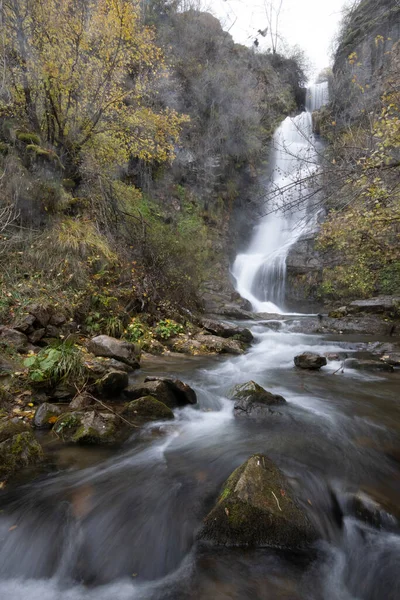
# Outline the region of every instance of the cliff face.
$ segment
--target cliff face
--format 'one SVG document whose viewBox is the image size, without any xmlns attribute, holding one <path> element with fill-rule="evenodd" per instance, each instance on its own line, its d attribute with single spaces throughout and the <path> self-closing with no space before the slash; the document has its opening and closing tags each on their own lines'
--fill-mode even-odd
<svg viewBox="0 0 400 600">
<path fill-rule="evenodd" d="M 358 140 L 355 146 L 366 143 L 357 132 L 358 127 L 366 129 L 365 121 L 372 121 L 380 115 L 382 110 L 381 98 L 389 79 L 394 79 L 393 73 L 398 69 L 400 49 L 400 2 L 396 0 L 362 0 L 344 19 L 335 56 L 332 79 L 330 83 L 331 104 L 324 110 L 313 115 L 315 121 L 326 120 L 328 163 L 347 160 L 335 154 L 339 146 L 336 141 L 342 138 L 342 150 L 346 143 L 346 135 Z M 318 297 L 325 300 L 324 275 L 329 268 L 342 265 L 346 258 L 344 250 L 338 253 L 328 249 L 323 254 L 316 249 L 316 239 L 319 232 L 314 232 L 299 240 L 291 249 L 287 261 L 287 302 L 313 301 Z M 347 161 L 357 163 L 357 154 L 348 148 Z M 327 213 L 325 217 L 329 220 L 330 201 L 326 200 Z M 375 293 L 383 293 L 378 284 Z M 330 181 L 331 194 L 335 183 Z M 371 138 L 372 150 L 376 140 Z M 342 200 L 345 205 L 348 199 L 344 196 Z M 324 125 L 320 131 L 324 135 Z M 329 197 L 328 190 L 325 197 Z"/>
<path fill-rule="evenodd" d="M 334 111 L 339 117 L 339 122 L 350 122 L 359 118 L 362 110 L 372 110 L 382 94 L 382 85 L 384 80 L 390 73 L 393 47 L 400 39 L 400 3 L 396 0 L 362 0 L 356 8 L 345 17 L 335 58 L 333 69 L 333 77 L 331 93 Z"/>
</svg>

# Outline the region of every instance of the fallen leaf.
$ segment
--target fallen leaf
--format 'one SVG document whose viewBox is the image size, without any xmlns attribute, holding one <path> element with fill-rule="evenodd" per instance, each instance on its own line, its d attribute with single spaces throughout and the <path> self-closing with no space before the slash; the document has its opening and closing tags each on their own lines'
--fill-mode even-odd
<svg viewBox="0 0 400 600">
<path fill-rule="evenodd" d="M 15 525 L 11 527 L 10 527 L 8 531 L 10 532 L 14 530 L 19 526 Z"/>
</svg>

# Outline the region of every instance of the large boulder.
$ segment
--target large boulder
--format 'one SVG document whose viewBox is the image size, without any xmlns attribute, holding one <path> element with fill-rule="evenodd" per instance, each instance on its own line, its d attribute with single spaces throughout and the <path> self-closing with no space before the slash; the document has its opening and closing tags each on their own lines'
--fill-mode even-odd
<svg viewBox="0 0 400 600">
<path fill-rule="evenodd" d="M 357 370 L 373 372 L 394 372 L 394 367 L 387 362 L 379 360 L 366 360 L 354 358 L 350 358 L 345 360 L 344 364 L 344 368 L 347 368 Z"/>
<path fill-rule="evenodd" d="M 123 415 L 136 421 L 143 422 L 167 419 L 174 419 L 174 414 L 170 408 L 152 396 L 147 396 L 130 402 L 124 407 Z"/>
<path fill-rule="evenodd" d="M 138 399 L 145 396 L 152 396 L 170 408 L 180 407 L 189 404 L 193 404 L 197 401 L 193 390 L 188 386 L 178 380 L 172 380 L 160 378 L 149 378 L 142 384 L 137 384 L 129 386 L 124 392 L 125 396 L 132 400 Z"/>
<path fill-rule="evenodd" d="M 318 354 L 310 352 L 304 352 L 303 354 L 299 355 L 294 358 L 294 362 L 295 366 L 302 369 L 311 370 L 318 370 L 323 366 L 327 365 L 327 358 Z"/>
<path fill-rule="evenodd" d="M 245 416 L 257 419 L 265 418 L 271 415 L 271 408 L 279 405 L 286 404 L 286 400 L 282 396 L 273 394 L 269 392 L 252 380 L 244 384 L 235 386 L 231 393 L 231 398 L 235 400 L 234 409 L 234 415 L 238 417 Z"/>
<path fill-rule="evenodd" d="M 116 415 L 104 412 L 97 412 L 93 410 L 86 412 L 71 412 L 65 413 L 58 418 L 54 425 L 54 431 L 63 441 L 68 442 L 85 445 L 90 444 L 112 444 L 118 442 L 120 437 L 118 427 L 123 428 L 123 422 Z"/>
<path fill-rule="evenodd" d="M 149 376 L 145 378 L 145 382 L 160 381 L 166 383 L 177 398 L 179 403 L 179 405 L 183 406 L 189 404 L 197 404 L 197 399 L 196 392 L 187 384 L 177 379 L 163 377 Z"/>
<path fill-rule="evenodd" d="M 44 402 L 37 409 L 35 413 L 33 421 L 33 425 L 37 428 L 42 429 L 48 429 L 52 427 L 57 420 L 61 413 L 61 409 L 56 405 Z"/>
<path fill-rule="evenodd" d="M 53 313 L 53 308 L 49 305 L 33 304 L 28 307 L 28 311 L 30 315 L 32 315 L 35 319 L 35 323 L 41 328 L 46 328 L 47 325 L 49 325 L 51 317 Z"/>
<path fill-rule="evenodd" d="M 233 339 L 228 339 L 213 335 L 197 334 L 194 339 L 200 343 L 204 347 L 207 352 L 212 353 L 222 354 L 226 353 L 230 354 L 239 355 L 244 353 L 244 348 L 240 341 Z"/>
<path fill-rule="evenodd" d="M 2 327 L 0 331 L 0 343 L 4 343 L 11 346 L 15 347 L 15 350 L 19 352 L 23 352 L 27 350 L 28 344 L 28 340 L 25 334 L 17 330 L 5 327 Z"/>
<path fill-rule="evenodd" d="M 306 513 L 300 506 L 291 489 L 286 478 L 270 459 L 260 453 L 253 456 L 233 472 L 225 484 L 215 506 L 205 519 L 203 527 L 199 534 L 199 538 L 210 540 L 217 544 L 233 546 L 267 546 L 294 549 L 308 545 L 317 539 L 317 534 Z"/>
<path fill-rule="evenodd" d="M 251 343 L 253 339 L 253 336 L 250 330 L 246 328 L 242 328 L 231 324 L 220 321 L 209 319 L 201 319 L 201 326 L 208 331 L 213 334 L 217 336 L 225 338 L 229 338 L 233 337 L 238 340 L 244 343 Z"/>
<path fill-rule="evenodd" d="M 9 421 L 2 421 L 0 424 L 0 477 L 7 477 L 13 475 L 22 468 L 38 464 L 42 460 L 43 456 L 42 448 L 36 440 L 28 427 L 20 422 L 16 423 Z"/>
<path fill-rule="evenodd" d="M 134 369 L 140 368 L 140 349 L 138 345 L 128 342 L 116 339 L 106 335 L 95 336 L 89 343 L 88 346 L 89 351 L 96 356 L 111 358 L 122 362 L 128 365 Z"/>
</svg>

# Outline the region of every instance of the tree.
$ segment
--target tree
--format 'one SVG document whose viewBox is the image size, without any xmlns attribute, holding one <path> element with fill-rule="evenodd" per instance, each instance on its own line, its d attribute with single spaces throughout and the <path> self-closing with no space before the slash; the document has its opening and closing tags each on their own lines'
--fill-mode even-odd
<svg viewBox="0 0 400 600">
<path fill-rule="evenodd" d="M 162 53 L 154 44 L 152 31 L 141 24 L 138 0 L 28 0 L 4 0 L 1 9 L 4 32 L 4 44 L 2 50 L 7 93 L 3 92 L 0 103 L 0 115 L 16 117 L 27 129 L 38 133 L 42 141 L 56 148 L 64 167 L 75 173 L 84 148 L 90 148 L 100 161 L 123 164 L 133 155 L 143 159 L 165 161 L 172 157 L 183 119 L 173 111 L 167 110 L 155 112 L 146 106 L 147 85 L 162 64 Z"/>
<path fill-rule="evenodd" d="M 271 49 L 273 54 L 277 54 L 278 45 L 280 37 L 279 30 L 279 25 L 281 13 L 283 5 L 283 0 L 264 0 L 264 5 L 267 19 L 269 36 L 271 43 Z"/>
</svg>

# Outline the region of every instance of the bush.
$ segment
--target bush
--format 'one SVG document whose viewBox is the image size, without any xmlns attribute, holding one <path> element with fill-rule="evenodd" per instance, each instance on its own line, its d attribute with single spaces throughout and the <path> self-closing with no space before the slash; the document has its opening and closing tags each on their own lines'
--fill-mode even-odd
<svg viewBox="0 0 400 600">
<path fill-rule="evenodd" d="M 44 383 L 52 385 L 56 385 L 62 381 L 69 379 L 74 383 L 81 382 L 84 376 L 85 370 L 82 352 L 71 338 L 61 342 L 57 342 L 52 345 L 40 351 L 37 355 L 29 356 L 24 362 L 24 366 L 29 368 L 29 376 L 32 381 L 36 383 Z"/>
</svg>

